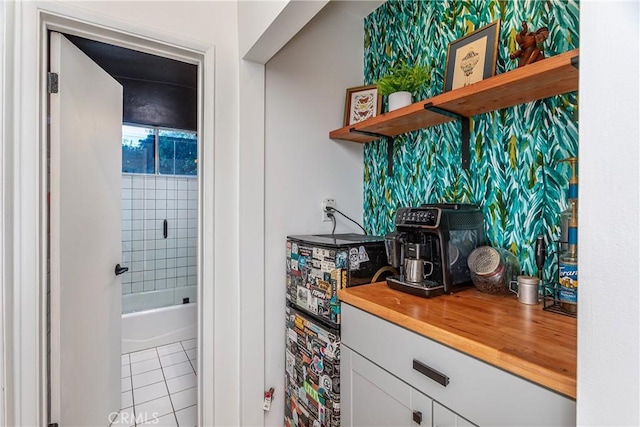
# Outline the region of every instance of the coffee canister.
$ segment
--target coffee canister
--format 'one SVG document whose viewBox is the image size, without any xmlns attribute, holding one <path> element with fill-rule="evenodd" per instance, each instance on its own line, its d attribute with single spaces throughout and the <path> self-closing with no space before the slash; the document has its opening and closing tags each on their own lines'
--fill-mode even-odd
<svg viewBox="0 0 640 427">
<path fill-rule="evenodd" d="M 517 298 L 520 303 L 531 305 L 538 304 L 539 302 L 539 290 L 540 278 L 532 276 L 521 275 L 517 277 L 517 282 L 511 282 L 509 288 L 511 291 L 517 294 Z M 511 288 L 515 283 L 517 286 L 517 291 Z"/>
</svg>

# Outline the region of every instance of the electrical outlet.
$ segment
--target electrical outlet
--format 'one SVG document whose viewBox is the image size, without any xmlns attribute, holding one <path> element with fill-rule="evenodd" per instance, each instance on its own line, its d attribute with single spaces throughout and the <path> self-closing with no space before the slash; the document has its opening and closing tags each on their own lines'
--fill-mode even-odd
<svg viewBox="0 0 640 427">
<path fill-rule="evenodd" d="M 331 219 L 327 214 L 327 208 L 330 207 L 334 208 L 336 207 L 336 203 L 334 199 L 330 198 L 326 198 L 322 200 L 322 221 L 324 222 L 331 221 Z"/>
</svg>

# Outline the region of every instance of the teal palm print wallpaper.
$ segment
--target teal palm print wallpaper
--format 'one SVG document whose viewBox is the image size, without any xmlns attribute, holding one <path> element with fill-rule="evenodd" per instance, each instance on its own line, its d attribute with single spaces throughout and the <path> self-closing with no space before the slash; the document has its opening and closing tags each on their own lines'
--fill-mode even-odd
<svg viewBox="0 0 640 427">
<path fill-rule="evenodd" d="M 453 122 L 394 137 L 394 174 L 387 176 L 387 148 L 385 140 L 366 144 L 364 150 L 364 226 L 371 234 L 382 235 L 393 230 L 395 210 L 399 207 L 439 202 L 477 203 L 483 209 L 489 245 L 509 249 L 519 257 L 524 274 L 536 274 L 533 246 L 538 235 L 544 235 L 551 254 L 556 248 L 555 242 L 560 236 L 559 215 L 568 206 L 567 192 L 570 167 L 559 160 L 578 155 L 577 93 L 571 93 L 473 117 L 471 121 L 470 166 L 466 171 L 461 168 L 460 124 Z M 577 1 L 487 0 L 453 0 L 407 1 L 389 0 L 364 19 L 364 84 L 372 84 L 398 62 L 430 66 L 430 83 L 414 96 L 414 102 L 443 92 L 444 72 L 448 43 L 497 20 L 501 20 L 496 75 L 516 69 L 517 61 L 509 59 L 509 54 L 517 49 L 516 33 L 521 30 L 522 21 L 528 21 L 530 32 L 546 25 L 550 33 L 544 44 L 546 58 L 578 47 L 579 7 Z M 545 278 L 552 278 L 556 270 L 553 256 L 547 256 Z"/>
</svg>

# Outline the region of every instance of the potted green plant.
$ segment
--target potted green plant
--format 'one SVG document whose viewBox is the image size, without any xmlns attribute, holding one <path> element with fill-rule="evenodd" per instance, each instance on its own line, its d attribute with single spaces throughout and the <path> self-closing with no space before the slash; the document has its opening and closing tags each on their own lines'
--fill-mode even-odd
<svg viewBox="0 0 640 427">
<path fill-rule="evenodd" d="M 429 71 L 426 66 L 416 65 L 410 67 L 403 63 L 391 68 L 387 74 L 381 78 L 375 83 L 380 94 L 389 96 L 389 111 L 412 104 L 412 94 L 418 90 L 429 81 Z"/>
</svg>

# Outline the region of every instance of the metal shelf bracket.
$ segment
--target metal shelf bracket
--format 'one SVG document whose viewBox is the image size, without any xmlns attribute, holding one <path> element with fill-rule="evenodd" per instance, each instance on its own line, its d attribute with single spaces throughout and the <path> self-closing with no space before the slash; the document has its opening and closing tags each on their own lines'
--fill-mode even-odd
<svg viewBox="0 0 640 427">
<path fill-rule="evenodd" d="M 579 69 L 579 56 L 575 56 L 571 58 L 571 65 L 577 69 Z"/>
<path fill-rule="evenodd" d="M 435 106 L 431 103 L 425 103 L 424 109 L 449 117 L 453 118 L 460 121 L 461 125 L 461 159 L 462 167 L 465 171 L 469 169 L 470 157 L 470 118 L 458 114 Z"/>
<path fill-rule="evenodd" d="M 393 137 L 386 135 L 360 130 L 354 128 L 350 128 L 349 131 L 353 133 L 357 133 L 378 138 L 386 139 L 387 145 L 387 175 L 392 177 L 393 173 L 393 164 L 394 144 Z"/>
</svg>

